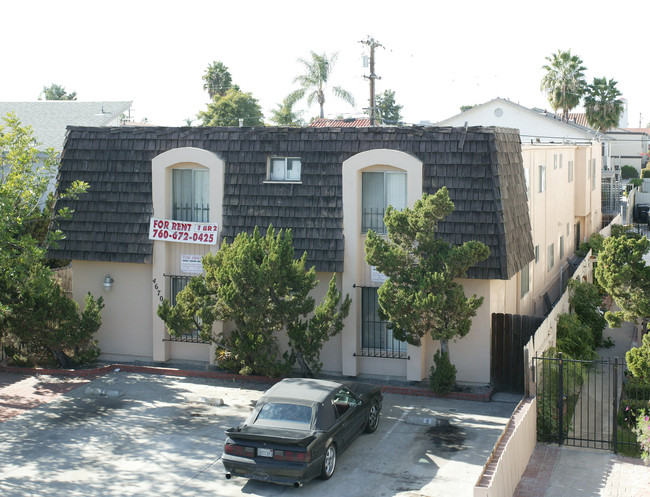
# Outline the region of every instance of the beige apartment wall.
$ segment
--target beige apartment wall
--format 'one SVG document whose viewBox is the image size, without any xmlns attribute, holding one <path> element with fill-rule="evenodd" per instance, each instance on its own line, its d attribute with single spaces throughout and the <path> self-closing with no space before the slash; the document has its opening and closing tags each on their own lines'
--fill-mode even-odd
<svg viewBox="0 0 650 497">
<path fill-rule="evenodd" d="M 363 171 L 381 170 L 403 171 L 407 173 L 407 205 L 411 208 L 422 195 L 422 162 L 411 155 L 400 151 L 385 149 L 377 149 L 360 153 L 346 160 L 342 166 L 344 235 L 345 239 L 344 260 L 344 269 L 342 277 L 342 288 L 346 291 L 350 291 L 353 301 L 347 321 L 341 337 L 342 355 L 342 374 L 350 376 L 382 374 L 406 377 L 418 381 L 425 376 L 423 357 L 425 348 L 414 347 L 409 345 L 407 351 L 412 360 L 406 360 L 361 357 L 354 355 L 360 348 L 361 311 L 361 289 L 357 288 L 353 293 L 350 289 L 366 285 L 370 286 L 369 278 L 370 270 L 365 261 L 363 249 L 366 236 L 361 234 L 361 192 Z"/>
<path fill-rule="evenodd" d="M 523 163 L 529 180 L 529 206 L 533 243 L 539 255 L 539 260 L 530 262 L 530 293 L 523 297 L 519 296 L 519 313 L 541 314 L 544 310 L 543 296 L 548 291 L 554 299 L 561 268 L 565 271 L 568 265 L 567 259 L 575 252 L 576 223 L 580 223 L 580 236 L 582 240 L 588 239 L 589 235 L 599 229 L 602 222 L 600 181 L 601 175 L 601 143 L 579 145 L 566 145 L 554 144 L 522 146 Z M 539 165 L 546 166 L 546 184 L 543 192 L 539 191 Z M 548 270 L 549 248 L 553 244 L 553 267 Z M 569 161 L 573 161 L 573 181 L 569 181 Z M 560 258 L 560 246 L 562 242 L 564 246 L 564 255 Z M 595 183 L 590 177 L 595 171 Z M 591 162 L 595 158 L 595 168 Z"/>
<path fill-rule="evenodd" d="M 164 323 L 157 317 L 157 310 L 162 298 L 170 298 L 169 279 L 165 275 L 183 275 L 180 270 L 180 255 L 185 254 L 194 254 L 203 255 L 209 251 L 216 252 L 219 246 L 218 242 L 213 245 L 204 245 L 159 241 L 154 241 L 152 277 L 158 287 L 151 297 L 150 310 L 152 325 L 151 339 L 153 344 L 153 360 L 158 361 L 166 361 L 173 358 L 190 359 L 196 355 L 198 360 L 207 360 L 213 363 L 214 353 L 214 346 L 174 343 L 165 340 L 168 336 Z M 206 150 L 190 147 L 168 150 L 152 159 L 152 189 L 153 217 L 170 220 L 172 213 L 172 169 L 205 169 L 209 170 L 210 222 L 222 227 L 223 189 L 225 163 L 219 156 Z M 215 332 L 222 330 L 222 323 L 215 323 Z"/>
<path fill-rule="evenodd" d="M 73 297 L 83 309 L 85 295 L 89 292 L 96 297 L 103 297 L 105 306 L 102 312 L 102 324 L 96 336 L 103 355 L 124 360 L 129 358 L 151 360 L 153 352 L 151 333 L 152 328 L 151 297 L 153 290 L 151 282 L 151 264 L 134 264 L 80 261 L 76 260 L 72 262 L 73 280 Z M 105 291 L 102 285 L 106 275 L 110 275 L 114 281 L 109 292 Z"/>
</svg>

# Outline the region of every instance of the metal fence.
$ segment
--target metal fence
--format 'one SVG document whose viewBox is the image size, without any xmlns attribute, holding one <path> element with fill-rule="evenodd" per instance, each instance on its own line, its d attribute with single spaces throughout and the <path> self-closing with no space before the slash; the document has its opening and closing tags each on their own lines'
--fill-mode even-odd
<svg viewBox="0 0 650 497">
<path fill-rule="evenodd" d="M 535 357 L 533 361 L 538 411 L 537 433 L 539 441 L 582 447 L 611 450 L 615 452 L 634 450 L 636 446 L 636 436 L 632 430 L 636 424 L 636 415 L 640 407 L 648 407 L 650 396 L 650 386 L 626 375 L 626 362 L 618 358 L 589 361 L 566 359 L 560 354 L 556 357 Z"/>
</svg>

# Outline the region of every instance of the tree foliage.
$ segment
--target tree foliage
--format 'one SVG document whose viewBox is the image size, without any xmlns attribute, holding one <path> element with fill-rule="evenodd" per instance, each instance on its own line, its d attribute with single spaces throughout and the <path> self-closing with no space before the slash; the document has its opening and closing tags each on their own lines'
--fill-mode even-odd
<svg viewBox="0 0 650 497">
<path fill-rule="evenodd" d="M 635 378 L 641 379 L 650 385 L 650 333 L 646 333 L 643 337 L 641 346 L 632 348 L 626 352 L 626 359 L 627 367 Z"/>
<path fill-rule="evenodd" d="M 610 325 L 619 326 L 622 321 L 636 322 L 650 318 L 650 266 L 646 265 L 643 257 L 650 249 L 650 241 L 644 237 L 637 238 L 626 234 L 618 236 L 612 236 L 606 239 L 600 252 L 595 273 L 596 278 L 599 284 L 613 299 L 620 310 L 615 312 L 607 312 L 605 316 Z"/>
<path fill-rule="evenodd" d="M 376 97 L 376 105 L 378 116 L 382 124 L 395 125 L 399 125 L 402 119 L 401 110 L 403 106 L 396 103 L 395 98 L 395 92 L 392 90 L 385 90 L 384 92 Z"/>
<path fill-rule="evenodd" d="M 558 52 L 545 59 L 550 63 L 542 67 L 546 72 L 541 81 L 541 88 L 546 94 L 553 110 L 556 111 L 561 108 L 563 111 L 563 120 L 568 121 L 568 114 L 570 110 L 578 106 L 587 88 L 587 84 L 583 74 L 586 69 L 583 65 L 583 61 L 576 55 L 572 55 L 570 50 L 564 51 L 558 50 Z"/>
<path fill-rule="evenodd" d="M 209 93 L 210 100 L 214 100 L 215 96 L 224 97 L 228 90 L 232 88 L 232 77 L 227 67 L 220 61 L 213 61 L 207 68 L 202 78 L 204 82 L 203 88 Z"/>
<path fill-rule="evenodd" d="M 577 314 L 560 314 L 557 326 L 557 348 L 563 353 L 567 354 L 571 357 L 577 359 L 591 360 L 596 357 L 595 346 L 592 333 L 588 325 L 582 322 L 580 318 Z"/>
<path fill-rule="evenodd" d="M 348 296 L 342 301 L 333 276 L 325 299 L 316 308 L 314 299 L 310 293 L 317 284 L 315 268 L 305 269 L 306 253 L 299 259 L 295 259 L 291 231 L 276 233 L 271 226 L 264 237 L 256 227 L 253 234 L 240 233 L 231 244 L 224 242 L 218 252 L 206 255 L 202 261 L 206 276 L 193 278 L 188 286 L 177 295 L 177 305 L 171 306 L 166 299 L 157 312 L 173 335 L 199 328 L 201 336 L 218 344 L 218 358 L 242 373 L 256 373 L 274 376 L 284 373 L 297 362 L 305 376 L 320 370 L 320 351 L 324 341 L 340 332 L 351 302 Z M 211 328 L 216 320 L 233 323 L 235 329 L 214 337 Z M 284 331 L 288 334 L 289 350 L 282 361 L 277 338 Z"/>
<path fill-rule="evenodd" d="M 593 83 L 588 86 L 584 99 L 584 104 L 587 120 L 590 126 L 600 132 L 605 132 L 610 129 L 618 126 L 620 117 L 624 109 L 624 105 L 621 96 L 621 92 L 616 88 L 617 82 L 611 78 L 608 82 L 607 77 L 601 78 L 594 78 Z"/>
<path fill-rule="evenodd" d="M 419 346 L 422 337 L 428 334 L 434 339 L 442 342 L 444 354 L 447 339 L 464 336 L 470 331 L 471 321 L 484 298 L 475 296 L 466 297 L 462 285 L 455 280 L 466 276 L 468 268 L 489 256 L 489 248 L 478 241 L 471 241 L 459 246 L 452 245 L 438 236 L 437 230 L 438 222 L 453 212 L 454 206 L 449 197 L 448 190 L 444 187 L 433 195 L 424 194 L 414 207 L 398 211 L 391 206 L 387 208 L 384 220 L 388 234 L 387 239 L 372 231 L 368 232 L 365 248 L 366 261 L 388 277 L 378 291 L 381 318 L 387 320 L 395 338 Z"/>
<path fill-rule="evenodd" d="M 257 100 L 253 97 L 251 93 L 245 93 L 235 89 L 226 90 L 225 96 L 216 96 L 213 102 L 210 103 L 205 111 L 199 112 L 198 118 L 202 120 L 202 126 L 240 126 L 240 119 L 243 120 L 243 126 L 262 126 L 264 117 L 261 108 Z"/>
<path fill-rule="evenodd" d="M 638 170 L 633 166 L 627 165 L 623 165 L 621 168 L 621 175 L 622 179 L 627 179 L 638 178 L 639 176 Z"/>
<path fill-rule="evenodd" d="M 64 87 L 53 83 L 49 86 L 44 86 L 42 93 L 46 100 L 77 100 L 77 93 L 75 92 L 67 93 Z"/>
<path fill-rule="evenodd" d="M 593 348 L 597 348 L 604 345 L 603 338 L 603 332 L 607 324 L 605 319 L 599 308 L 602 302 L 602 300 L 597 286 L 586 281 L 581 281 L 574 279 L 569 279 L 569 301 L 576 315 L 582 324 L 588 326 L 591 332 Z"/>
<path fill-rule="evenodd" d="M 328 57 L 326 53 L 318 54 L 312 51 L 310 59 L 301 58 L 297 60 L 305 67 L 305 73 L 296 77 L 293 83 L 298 83 L 300 88 L 292 92 L 286 97 L 286 101 L 292 104 L 306 97 L 308 106 L 311 106 L 315 100 L 320 106 L 320 118 L 324 118 L 325 93 L 328 88 L 337 97 L 353 106 L 355 105 L 355 101 L 351 93 L 339 86 L 329 87 L 328 84 L 332 71 L 338 57 L 338 53 L 335 53 Z"/>
<path fill-rule="evenodd" d="M 277 109 L 272 110 L 272 115 L 271 120 L 276 124 L 280 126 L 300 126 L 304 125 L 304 121 L 301 116 L 302 112 L 296 112 L 293 108 L 294 103 L 285 99 L 282 103 L 277 105 Z"/>
<path fill-rule="evenodd" d="M 63 294 L 47 265 L 46 250 L 64 235 L 56 229 L 46 230 L 47 226 L 58 217 L 69 217 L 73 213 L 66 208 L 54 213 L 52 198 L 41 210 L 50 179 L 56 174 L 57 164 L 54 150 L 40 151 L 30 127 L 23 127 L 15 115 L 9 114 L 0 128 L 0 336 L 4 344 L 21 345 L 27 354 L 52 356 L 63 366 L 68 366 L 80 360 L 96 357 L 98 350 L 92 337 L 101 323 L 100 313 L 103 303 L 101 298 L 96 300 L 88 295 L 83 313 L 79 314 L 77 304 Z M 75 181 L 68 190 L 61 193 L 60 197 L 75 197 L 87 190 L 88 184 Z"/>
</svg>

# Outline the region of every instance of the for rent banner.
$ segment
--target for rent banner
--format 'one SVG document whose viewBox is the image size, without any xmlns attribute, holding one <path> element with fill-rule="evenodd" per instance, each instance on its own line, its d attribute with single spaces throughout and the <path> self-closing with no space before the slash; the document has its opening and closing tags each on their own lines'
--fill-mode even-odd
<svg viewBox="0 0 650 497">
<path fill-rule="evenodd" d="M 149 238 L 153 240 L 186 243 L 216 245 L 218 237 L 218 227 L 217 223 L 206 223 L 190 222 L 170 220 L 151 218 L 150 225 Z"/>
</svg>

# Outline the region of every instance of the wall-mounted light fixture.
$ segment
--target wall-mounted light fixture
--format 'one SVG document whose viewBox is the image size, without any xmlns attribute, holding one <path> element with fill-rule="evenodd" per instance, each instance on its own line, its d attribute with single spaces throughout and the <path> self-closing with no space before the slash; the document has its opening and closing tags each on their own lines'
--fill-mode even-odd
<svg viewBox="0 0 650 497">
<path fill-rule="evenodd" d="M 114 281 L 114 279 L 108 274 L 107 274 L 102 285 L 105 292 L 106 291 L 107 292 L 111 290 L 112 285 Z"/>
</svg>

